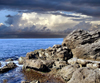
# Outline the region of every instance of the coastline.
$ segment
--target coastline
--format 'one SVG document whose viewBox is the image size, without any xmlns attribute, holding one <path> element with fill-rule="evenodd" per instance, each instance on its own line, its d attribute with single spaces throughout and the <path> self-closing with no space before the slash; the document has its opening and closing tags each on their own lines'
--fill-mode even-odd
<svg viewBox="0 0 100 83">
<path fill-rule="evenodd" d="M 26 79 L 21 82 L 22 83 L 45 83 L 49 82 L 58 83 L 81 83 L 79 82 L 86 83 L 92 83 L 90 82 L 100 83 L 99 76 L 100 78 L 100 56 L 99 58 L 100 46 L 99 44 L 100 40 L 100 30 L 92 32 L 90 32 L 82 30 L 76 30 L 72 32 L 63 40 L 62 45 L 55 45 L 46 49 L 41 49 L 35 50 L 31 52 L 28 52 L 25 57 L 21 57 L 18 59 L 18 63 L 24 66 L 22 68 L 22 73 L 23 73 Z M 11 67 L 10 65 L 11 69 L 13 69 L 12 65 Z M 8 65 L 6 68 L 9 67 Z M 92 80 L 89 79 L 91 78 Z M 96 79 L 95 77 L 96 75 Z"/>
</svg>

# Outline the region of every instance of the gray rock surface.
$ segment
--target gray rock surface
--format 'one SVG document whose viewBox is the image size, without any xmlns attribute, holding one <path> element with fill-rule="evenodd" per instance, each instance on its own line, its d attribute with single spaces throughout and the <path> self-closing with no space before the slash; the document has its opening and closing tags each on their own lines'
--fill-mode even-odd
<svg viewBox="0 0 100 83">
<path fill-rule="evenodd" d="M 98 30 L 90 32 L 82 30 L 76 30 L 74 31 L 67 36 L 64 40 L 62 44 L 63 46 L 67 46 L 70 50 L 71 49 L 72 52 L 74 57 L 88 59 L 96 59 L 100 60 L 100 30 Z"/>
<path fill-rule="evenodd" d="M 73 74 L 72 77 L 69 81 L 68 83 L 100 83 L 100 71 L 98 69 L 86 68 L 81 68 L 77 69 Z"/>
<path fill-rule="evenodd" d="M 48 65 L 49 67 L 50 65 L 50 61 L 49 63 L 46 61 L 44 61 L 40 59 L 32 60 L 33 59 L 29 60 L 25 60 L 25 63 L 23 64 L 24 66 L 23 67 L 24 69 L 29 68 L 34 69 L 40 71 L 46 71 L 44 72 L 49 71 Z M 52 62 L 51 63 L 53 66 Z"/>
</svg>

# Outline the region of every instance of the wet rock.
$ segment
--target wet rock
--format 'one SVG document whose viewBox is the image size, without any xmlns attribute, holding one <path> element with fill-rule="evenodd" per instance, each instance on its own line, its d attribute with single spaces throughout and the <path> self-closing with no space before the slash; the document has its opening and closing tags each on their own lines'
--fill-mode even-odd
<svg viewBox="0 0 100 83">
<path fill-rule="evenodd" d="M 25 60 L 25 57 L 20 57 L 18 60 L 19 65 L 20 64 L 23 64 Z"/>
<path fill-rule="evenodd" d="M 2 68 L 0 68 L 0 73 L 3 73 L 8 71 L 17 67 L 17 65 L 15 63 L 11 62 L 7 64 Z"/>
<path fill-rule="evenodd" d="M 88 59 L 93 59 L 100 60 L 100 30 L 98 30 L 91 32 L 86 31 L 82 30 L 78 29 L 80 30 L 76 30 L 69 34 L 64 40 L 62 44 L 63 46 L 67 46 L 70 50 L 71 48 L 74 57 Z"/>
<path fill-rule="evenodd" d="M 81 83 L 79 82 L 84 83 L 100 83 L 100 71 L 97 69 L 88 68 L 82 67 L 84 68 L 80 68 L 75 71 L 72 76 L 72 78 L 67 82 L 70 83 Z"/>
<path fill-rule="evenodd" d="M 5 79 L 4 78 L 3 83 L 7 83 L 7 81 L 9 80 Z"/>
<path fill-rule="evenodd" d="M 14 59 L 10 58 L 6 60 L 6 62 L 13 61 L 13 60 Z"/>
<path fill-rule="evenodd" d="M 69 65 L 62 68 L 58 73 L 58 75 L 60 75 L 65 81 L 69 81 L 70 80 L 72 76 L 74 71 L 76 71 L 79 67 L 79 65 L 75 64 L 77 65 Z M 72 81 L 72 83 L 73 83 L 73 82 Z"/>
</svg>

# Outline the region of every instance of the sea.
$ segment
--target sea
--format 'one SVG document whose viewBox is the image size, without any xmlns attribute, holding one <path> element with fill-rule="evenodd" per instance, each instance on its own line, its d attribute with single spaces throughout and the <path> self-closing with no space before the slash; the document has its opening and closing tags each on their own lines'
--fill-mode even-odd
<svg viewBox="0 0 100 83">
<path fill-rule="evenodd" d="M 45 49 L 49 47 L 51 47 L 56 44 L 62 44 L 63 38 L 25 38 L 27 39 L 23 38 L 18 38 L 20 39 L 16 38 L 18 39 L 13 38 L 15 39 L 0 39 L 0 60 L 1 64 L 2 64 L 0 68 L 7 64 L 8 63 L 10 62 L 5 62 L 6 59 L 12 58 L 14 61 L 12 62 L 16 63 L 16 64 L 18 67 L 5 73 L 1 73 L 0 76 L 0 83 L 3 83 L 4 80 L 8 82 L 6 83 L 21 83 L 22 80 L 25 80 L 23 73 L 21 73 L 22 67 L 24 65 L 19 65 L 18 62 L 18 58 L 22 56 L 25 57 L 27 52 L 29 52 L 39 49 Z"/>
</svg>

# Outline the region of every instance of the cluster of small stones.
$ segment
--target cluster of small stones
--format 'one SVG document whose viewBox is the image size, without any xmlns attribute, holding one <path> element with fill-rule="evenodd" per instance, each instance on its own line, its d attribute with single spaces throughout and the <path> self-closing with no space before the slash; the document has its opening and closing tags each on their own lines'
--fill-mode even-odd
<svg viewBox="0 0 100 83">
<path fill-rule="evenodd" d="M 26 58 L 29 59 L 37 59 L 48 60 L 52 59 L 50 60 L 64 61 L 68 60 L 71 56 L 71 53 L 69 52 L 71 52 L 68 48 L 61 45 L 55 45 L 52 47 L 50 47 L 46 49 L 34 50 L 36 51 L 27 53 Z"/>
<path fill-rule="evenodd" d="M 27 53 L 25 58 L 20 57 L 19 59 L 19 63 L 21 63 L 22 62 L 24 66 L 23 67 L 24 69 L 28 67 L 29 69 L 29 67 L 39 69 L 43 69 L 44 67 L 45 66 L 51 70 L 53 68 L 62 68 L 62 67 L 67 65 L 67 60 L 73 57 L 73 56 L 70 49 L 68 49 L 68 48 L 61 45 L 55 45 L 52 47 L 50 47 L 46 49 L 42 49 L 36 50 L 32 52 Z M 34 64 L 31 64 L 32 63 Z"/>
</svg>

